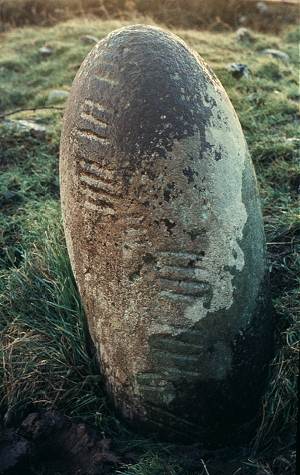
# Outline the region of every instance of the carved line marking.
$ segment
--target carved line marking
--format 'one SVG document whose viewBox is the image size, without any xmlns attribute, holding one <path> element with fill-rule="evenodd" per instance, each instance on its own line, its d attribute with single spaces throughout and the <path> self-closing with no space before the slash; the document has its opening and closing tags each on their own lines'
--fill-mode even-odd
<svg viewBox="0 0 300 475">
<path fill-rule="evenodd" d="M 109 211 L 109 214 L 115 214 L 114 206 L 115 202 L 115 200 L 110 196 L 109 196 L 102 192 L 95 192 L 95 191 L 88 188 L 83 188 L 83 192 L 85 196 L 85 204 L 94 205 L 91 207 L 90 205 L 90 209 L 94 209 L 105 210 Z"/>
<path fill-rule="evenodd" d="M 99 142 L 103 145 L 107 145 L 106 146 L 110 145 L 110 141 L 106 137 L 101 135 L 97 132 L 97 133 L 93 131 L 89 130 L 78 129 L 77 134 L 82 138 L 84 138 L 90 140 L 94 140 Z"/>
<path fill-rule="evenodd" d="M 160 260 L 163 265 L 170 266 L 189 267 L 192 261 L 194 267 L 198 267 L 201 260 L 202 256 L 194 253 L 184 252 L 163 251 L 158 254 Z"/>
<path fill-rule="evenodd" d="M 120 191 L 116 187 L 115 179 L 113 181 L 113 171 L 103 169 L 100 164 L 86 159 L 81 159 L 79 163 L 80 168 L 79 171 L 79 180 L 82 191 L 85 197 L 85 206 L 89 209 L 95 211 L 99 211 L 103 213 L 112 215 L 115 214 L 114 206 L 121 196 Z"/>
<path fill-rule="evenodd" d="M 101 204 L 99 203 L 97 204 L 92 201 L 86 201 L 84 204 L 85 207 L 90 210 L 95 211 L 99 211 L 103 212 L 104 215 L 113 215 L 115 214 L 115 210 L 112 208 L 111 208 L 105 204 Z"/>
<path fill-rule="evenodd" d="M 103 76 L 99 77 L 100 76 L 94 76 L 97 82 L 101 83 L 99 84 L 103 83 L 105 84 L 106 82 L 109 86 L 113 86 L 114 87 L 118 85 L 118 81 L 115 80 L 107 76 Z"/>
<path fill-rule="evenodd" d="M 200 268 L 202 256 L 194 253 L 169 251 L 163 251 L 158 254 L 157 271 L 157 276 L 161 290 L 160 295 L 164 298 L 178 302 L 184 302 L 188 303 L 208 293 L 210 289 L 210 284 L 207 283 L 208 274 L 205 270 Z"/>
<path fill-rule="evenodd" d="M 190 355 L 199 355 L 203 349 L 203 345 L 187 342 L 172 338 L 165 337 L 161 337 L 161 338 L 151 342 L 151 347 L 155 350 L 164 351 L 168 353 L 175 353 L 180 356 L 181 354 L 185 356 Z M 199 337 L 199 341 L 201 341 L 200 339 Z"/>
<path fill-rule="evenodd" d="M 91 114 L 86 112 L 82 112 L 80 117 L 88 122 L 89 122 L 98 127 L 100 126 L 104 133 L 108 126 L 108 123 L 104 122 L 103 120 L 98 118 Z"/>
<path fill-rule="evenodd" d="M 96 162 L 90 159 L 84 159 L 79 162 L 79 164 L 81 168 L 80 173 L 91 174 L 94 178 L 98 177 L 103 181 L 107 183 L 111 183 L 115 182 L 114 176 L 114 172 L 111 170 L 105 169 L 101 166 L 99 162 Z"/>
<path fill-rule="evenodd" d="M 186 366 L 187 363 L 198 363 L 199 361 L 199 355 L 181 355 L 177 353 L 172 353 L 171 351 L 161 350 L 156 349 L 154 354 L 163 360 L 165 360 L 166 357 L 170 358 L 173 363 L 174 363 L 176 368 L 180 369 L 182 368 L 175 365 L 179 364 L 183 364 Z"/>
<path fill-rule="evenodd" d="M 93 101 L 89 99 L 88 99 L 84 101 L 84 107 L 83 114 L 92 115 L 100 120 L 105 124 L 109 125 L 111 115 L 109 111 L 107 111 L 105 107 L 99 103 Z"/>
<path fill-rule="evenodd" d="M 187 378 L 199 378 L 199 374 L 201 374 L 197 371 L 186 370 L 182 368 L 173 367 L 175 368 L 167 367 L 162 373 L 166 376 L 172 376 L 176 377 L 176 380 L 178 377 Z"/>
<path fill-rule="evenodd" d="M 160 269 L 160 273 L 161 277 L 172 280 L 181 280 L 191 282 L 202 282 L 208 278 L 208 272 L 202 269 L 197 268 L 181 267 L 169 266 L 165 266 Z"/>
<path fill-rule="evenodd" d="M 97 143 L 107 147 L 111 145 L 111 143 L 108 134 L 108 129 L 110 121 L 111 115 L 100 103 L 94 103 L 91 99 L 86 99 L 83 105 L 83 109 L 80 115 L 79 127 L 77 130 L 77 136 L 82 139 L 97 141 Z"/>
<path fill-rule="evenodd" d="M 93 189 L 89 187 L 83 187 L 83 191 L 87 199 L 89 199 L 96 203 L 102 201 L 100 202 L 107 203 L 110 207 L 114 207 L 113 206 L 116 202 L 115 198 L 111 196 L 104 191 L 99 192 L 101 191 Z"/>
<path fill-rule="evenodd" d="M 150 391 L 154 391 L 165 392 L 166 390 L 166 384 L 164 385 L 157 385 L 153 384 L 153 385 L 143 383 L 138 385 L 143 390 Z"/>
<path fill-rule="evenodd" d="M 115 190 L 115 189 L 112 184 L 110 184 L 104 181 L 99 177 L 96 178 L 82 173 L 81 172 L 80 179 L 81 184 L 87 187 L 92 190 L 92 191 L 97 192 L 99 191 L 117 198 L 121 196 L 121 194 Z"/>
<path fill-rule="evenodd" d="M 189 282 L 185 281 L 175 280 L 160 278 L 160 283 L 162 290 L 172 291 L 178 294 L 182 294 L 190 296 L 201 296 L 206 293 L 209 289 L 209 285 L 204 283 Z"/>
</svg>

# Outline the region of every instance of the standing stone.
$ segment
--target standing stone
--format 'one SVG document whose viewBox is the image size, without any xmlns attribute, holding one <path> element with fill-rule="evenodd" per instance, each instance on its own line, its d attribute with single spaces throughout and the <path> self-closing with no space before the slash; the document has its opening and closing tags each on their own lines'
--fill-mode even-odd
<svg viewBox="0 0 300 475">
<path fill-rule="evenodd" d="M 91 335 L 96 346 L 107 389 L 120 413 L 135 426 L 154 430 L 171 438 L 201 438 L 207 443 L 214 444 L 224 439 L 229 431 L 250 419 L 256 412 L 264 378 L 264 368 L 269 359 L 272 345 L 270 316 L 265 288 L 266 276 L 263 226 L 253 167 L 237 116 L 221 84 L 200 57 L 177 37 L 158 28 L 137 25 L 115 31 L 95 46 L 83 63 L 74 81 L 65 115 L 61 144 L 60 180 L 65 233 L 73 270 L 86 311 Z"/>
</svg>

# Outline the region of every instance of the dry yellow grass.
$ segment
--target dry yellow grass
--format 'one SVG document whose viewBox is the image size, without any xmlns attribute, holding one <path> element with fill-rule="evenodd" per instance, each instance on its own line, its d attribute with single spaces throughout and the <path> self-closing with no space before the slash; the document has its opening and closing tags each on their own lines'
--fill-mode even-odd
<svg viewBox="0 0 300 475">
<path fill-rule="evenodd" d="M 299 0 L 270 0 L 263 2 L 269 6 L 267 12 L 260 11 L 255 0 L 123 0 L 0 0 L 0 28 L 4 29 L 10 26 L 19 26 L 31 24 L 47 25 L 76 16 L 95 16 L 107 19 L 113 18 L 126 19 L 134 17 L 152 17 L 156 20 L 169 26 L 180 26 L 186 28 L 207 28 L 215 30 L 224 30 L 243 25 L 262 30 L 279 30 L 284 24 L 297 21 Z"/>
</svg>

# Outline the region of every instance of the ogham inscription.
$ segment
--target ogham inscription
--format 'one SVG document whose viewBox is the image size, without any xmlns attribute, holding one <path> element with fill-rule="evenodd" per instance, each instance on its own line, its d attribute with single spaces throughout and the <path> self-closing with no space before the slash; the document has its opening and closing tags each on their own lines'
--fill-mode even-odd
<svg viewBox="0 0 300 475">
<path fill-rule="evenodd" d="M 210 286 L 206 279 L 207 279 L 207 272 L 203 269 L 201 269 L 201 256 L 195 254 L 184 252 L 176 252 L 169 251 L 165 252 L 160 252 L 158 256 L 158 270 L 157 274 L 159 281 L 159 285 L 162 290 L 160 293 L 161 297 L 176 301 L 188 302 L 205 295 L 209 292 Z"/>
<path fill-rule="evenodd" d="M 203 441 L 211 445 L 223 443 L 228 432 L 239 434 L 238 429 L 256 414 L 263 385 L 266 366 L 272 353 L 272 322 L 269 304 L 262 220 L 253 167 L 238 119 L 222 86 L 200 57 L 177 37 L 158 28 L 136 25 L 114 31 L 95 46 L 83 63 L 74 81 L 64 118 L 60 156 L 61 199 L 67 245 L 73 270 L 85 309 L 88 323 L 108 392 L 121 416 L 136 428 L 154 431 L 164 437 Z"/>
<path fill-rule="evenodd" d="M 91 160 L 87 157 L 78 159 L 79 164 L 78 171 L 80 186 L 84 196 L 85 203 L 85 207 L 93 211 L 100 211 L 105 214 L 115 215 L 115 207 L 119 199 L 122 195 L 120 189 L 116 181 L 114 171 L 101 166 L 101 161 L 95 161 Z M 89 99 L 84 101 L 79 120 L 79 126 L 76 130 L 75 135 L 78 141 L 86 141 L 84 142 L 94 141 L 98 144 L 100 156 L 108 153 L 108 149 L 112 146 L 109 135 L 109 130 L 111 122 L 111 116 L 104 106 Z M 102 78 L 101 80 L 111 83 L 109 79 Z"/>
</svg>

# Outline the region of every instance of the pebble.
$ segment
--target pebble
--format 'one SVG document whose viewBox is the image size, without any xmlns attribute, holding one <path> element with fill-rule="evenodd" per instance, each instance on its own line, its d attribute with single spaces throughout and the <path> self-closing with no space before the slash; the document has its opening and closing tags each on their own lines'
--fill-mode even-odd
<svg viewBox="0 0 300 475">
<path fill-rule="evenodd" d="M 80 41 L 85 44 L 94 44 L 98 43 L 99 39 L 94 36 L 90 35 L 83 35 L 85 36 L 81 36 Z"/>
<path fill-rule="evenodd" d="M 53 90 L 49 92 L 47 100 L 47 104 L 50 104 L 48 105 L 59 103 L 64 101 L 68 98 L 69 94 L 69 92 L 64 90 Z"/>
<path fill-rule="evenodd" d="M 44 46 L 39 49 L 39 53 L 44 57 L 48 57 L 52 55 L 53 53 L 53 49 L 47 46 Z"/>
<path fill-rule="evenodd" d="M 259 13 L 264 14 L 265 14 L 269 12 L 269 8 L 266 3 L 261 1 L 262 2 L 257 2 L 256 7 L 259 12 Z"/>
<path fill-rule="evenodd" d="M 46 137 L 47 130 L 45 126 L 39 124 L 31 120 L 14 120 L 8 119 L 10 120 L 5 120 L 3 123 L 4 127 L 17 132 L 27 131 L 31 136 L 40 140 L 44 140 Z"/>
<path fill-rule="evenodd" d="M 251 32 L 247 28 L 243 27 L 240 27 L 236 32 L 236 37 L 237 41 L 246 43 L 253 42 L 255 39 Z"/>
<path fill-rule="evenodd" d="M 271 56 L 276 59 L 279 59 L 285 62 L 288 62 L 289 60 L 290 59 L 288 54 L 276 49 L 265 49 L 261 51 L 261 54 Z"/>
<path fill-rule="evenodd" d="M 291 138 L 286 138 L 286 142 L 291 144 L 295 144 L 300 146 L 300 138 L 294 137 L 289 137 Z"/>
<path fill-rule="evenodd" d="M 233 74 L 231 75 L 237 79 L 239 79 L 243 77 L 248 78 L 250 75 L 250 71 L 247 65 L 246 64 L 236 63 L 232 63 L 228 65 L 227 70 Z"/>
</svg>

